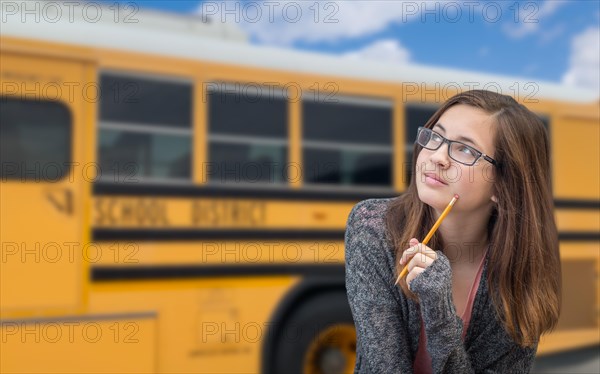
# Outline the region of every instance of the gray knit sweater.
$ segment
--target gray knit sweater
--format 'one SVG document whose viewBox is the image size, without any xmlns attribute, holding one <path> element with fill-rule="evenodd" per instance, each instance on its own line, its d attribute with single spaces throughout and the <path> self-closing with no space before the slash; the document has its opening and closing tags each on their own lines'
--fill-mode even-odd
<svg viewBox="0 0 600 374">
<path fill-rule="evenodd" d="M 420 305 L 405 296 L 399 286 L 394 285 L 395 253 L 385 232 L 385 212 L 388 204 L 393 198 L 364 200 L 354 206 L 348 218 L 345 237 L 346 287 L 357 335 L 357 351 L 355 373 L 412 373 L 414 359 L 418 348 L 422 316 L 427 340 L 427 349 L 432 359 L 432 368 L 435 373 L 522 373 L 530 371 L 538 347 L 522 348 L 511 339 L 496 316 L 487 287 L 487 259 L 486 257 L 480 283 L 474 301 L 471 318 L 464 342 L 461 338 L 463 326 L 452 301 L 451 268 L 448 258 L 438 251 L 438 259 L 411 283 L 411 290 L 419 297 Z"/>
</svg>

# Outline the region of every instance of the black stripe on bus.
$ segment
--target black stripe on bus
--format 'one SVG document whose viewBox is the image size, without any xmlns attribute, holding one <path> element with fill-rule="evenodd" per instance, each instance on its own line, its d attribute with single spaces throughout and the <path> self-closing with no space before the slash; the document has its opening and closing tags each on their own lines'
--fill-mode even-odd
<svg viewBox="0 0 600 374">
<path fill-rule="evenodd" d="M 585 241 L 583 242 L 592 241 L 600 241 L 600 232 L 558 232 L 559 241 Z"/>
<path fill-rule="evenodd" d="M 344 230 L 267 230 L 263 229 L 251 230 L 243 230 L 235 229 L 231 230 L 223 229 L 222 230 L 206 229 L 94 229 L 92 233 L 92 241 L 114 241 L 125 240 L 148 241 L 175 241 L 198 240 L 310 240 L 344 240 Z"/>
<path fill-rule="evenodd" d="M 345 264 L 283 264 L 271 265 L 261 264 L 259 265 L 212 265 L 136 266 L 97 266 L 91 268 L 91 280 L 95 282 L 124 281 L 179 279 L 211 277 L 277 276 L 287 275 L 345 277 Z"/>
<path fill-rule="evenodd" d="M 323 191 L 306 189 L 296 190 L 290 188 L 274 189 L 257 187 L 215 186 L 172 186 L 142 185 L 138 183 L 122 184 L 101 183 L 93 184 L 93 195 L 120 196 L 132 196 L 179 197 L 223 197 L 269 199 L 330 201 L 359 201 L 370 198 L 386 198 L 400 196 L 401 192 L 389 191 L 391 192 L 345 191 L 341 189 L 327 191 Z M 556 208 L 575 209 L 600 209 L 600 200 L 584 199 L 569 199 L 559 198 L 554 201 Z"/>
<path fill-rule="evenodd" d="M 176 197 L 225 197 L 263 199 L 304 200 L 327 201 L 359 201 L 370 198 L 386 198 L 398 196 L 400 193 L 392 191 L 387 192 L 347 191 L 337 189 L 329 191 L 303 189 L 299 190 L 288 188 L 274 189 L 262 187 L 210 186 L 164 186 L 132 184 L 124 184 L 94 183 L 93 188 L 94 195 L 117 196 L 135 196 Z"/>
<path fill-rule="evenodd" d="M 600 209 L 600 200 L 587 200 L 565 199 L 556 199 L 554 203 L 556 208 L 571 209 L 588 209 L 595 210 Z"/>
<path fill-rule="evenodd" d="M 303 241 L 322 240 L 343 241 L 345 230 L 267 230 L 263 229 L 255 230 L 210 230 L 188 229 L 94 229 L 91 240 L 100 242 L 105 241 L 180 241 L 203 240 L 233 240 L 237 241 L 252 240 L 294 240 Z M 572 232 L 562 231 L 558 233 L 559 241 L 600 241 L 600 232 Z"/>
</svg>

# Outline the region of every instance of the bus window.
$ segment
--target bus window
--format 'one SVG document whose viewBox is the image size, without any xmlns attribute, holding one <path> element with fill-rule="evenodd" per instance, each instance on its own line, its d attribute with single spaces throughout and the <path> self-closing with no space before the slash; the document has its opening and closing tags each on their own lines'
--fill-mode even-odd
<svg viewBox="0 0 600 374">
<path fill-rule="evenodd" d="M 104 73 L 101 77 L 101 92 L 98 158 L 102 174 L 102 181 L 124 183 L 142 181 L 178 182 L 191 183 L 192 131 L 192 96 L 193 88 L 191 83 L 158 77 L 152 78 L 122 75 L 114 73 Z"/>
<path fill-rule="evenodd" d="M 392 102 L 363 98 L 337 97 L 335 102 L 323 102 L 307 100 L 303 104 L 303 148 L 304 182 L 308 185 L 334 185 L 350 187 L 392 187 Z"/>
<path fill-rule="evenodd" d="M 405 153 L 404 176 L 407 187 L 410 183 L 414 166 L 412 161 L 413 155 L 413 146 L 416 139 L 418 126 L 424 126 L 430 118 L 431 118 L 438 108 L 431 105 L 424 105 L 414 104 L 412 105 L 407 105 L 405 113 L 405 142 L 406 140 L 405 149 Z"/>
<path fill-rule="evenodd" d="M 115 175 L 121 176 L 121 181 L 135 180 L 136 176 L 164 179 L 185 179 L 190 178 L 191 172 L 190 155 L 191 141 L 189 136 L 183 136 L 134 132 L 120 129 L 103 129 L 100 134 L 100 162 L 103 171 L 108 170 Z"/>
<path fill-rule="evenodd" d="M 288 158 L 288 104 L 284 91 L 271 87 L 262 89 L 255 86 L 250 89 L 243 89 L 239 83 L 212 83 L 207 86 L 209 139 L 209 155 L 210 165 L 208 176 L 210 182 L 225 183 L 254 183 L 287 184 L 286 165 Z"/>
<path fill-rule="evenodd" d="M 133 125 L 165 127 L 169 128 L 190 129 L 192 122 L 192 87 L 191 83 L 184 81 L 171 80 L 161 77 L 144 78 L 125 75 L 117 75 L 117 73 L 103 73 L 100 78 L 101 93 L 100 110 L 101 120 L 108 122 L 125 123 Z"/>
<path fill-rule="evenodd" d="M 367 186 L 371 185 L 384 186 L 391 186 L 390 160 L 390 156 L 388 152 L 366 151 L 356 151 L 343 149 L 337 150 L 320 149 L 316 148 L 305 153 L 304 164 L 308 166 L 313 166 L 310 170 L 307 176 L 312 183 L 328 183 L 342 185 Z"/>
<path fill-rule="evenodd" d="M 50 101 L 28 100 L 0 97 L 1 107 L 0 111 L 1 173 L 2 180 L 17 179 L 24 181 L 55 181 L 64 177 L 68 172 L 71 159 L 71 133 L 72 119 L 68 107 L 58 102 Z"/>
</svg>

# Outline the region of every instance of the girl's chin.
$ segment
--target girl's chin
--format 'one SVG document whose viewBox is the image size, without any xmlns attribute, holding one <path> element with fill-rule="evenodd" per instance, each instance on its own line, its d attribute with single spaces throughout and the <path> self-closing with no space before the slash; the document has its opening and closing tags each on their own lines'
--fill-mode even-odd
<svg viewBox="0 0 600 374">
<path fill-rule="evenodd" d="M 453 196 L 447 196 L 441 193 L 433 191 L 424 191 L 418 190 L 418 197 L 423 203 L 428 205 L 435 209 L 439 210 L 443 210 L 448 204 L 451 200 Z"/>
</svg>

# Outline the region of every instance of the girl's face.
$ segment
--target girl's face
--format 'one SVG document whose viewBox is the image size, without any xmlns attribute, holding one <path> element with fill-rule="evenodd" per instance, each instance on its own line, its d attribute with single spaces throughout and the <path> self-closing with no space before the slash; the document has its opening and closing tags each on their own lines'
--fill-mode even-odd
<svg viewBox="0 0 600 374">
<path fill-rule="evenodd" d="M 437 210 L 442 211 L 448 204 L 455 193 L 461 197 L 454 209 L 464 211 L 474 211 L 487 208 L 492 202 L 495 167 L 487 161 L 481 158 L 472 166 L 465 165 L 449 157 L 448 152 L 448 144 L 444 143 L 441 147 L 435 150 L 422 149 L 418 156 L 415 176 L 418 193 L 420 200 Z M 479 109 L 463 104 L 458 104 L 452 106 L 444 112 L 432 130 L 449 140 L 459 141 L 493 158 L 495 154 L 493 120 L 490 115 Z"/>
</svg>

